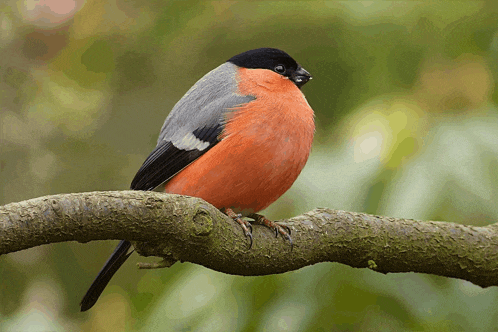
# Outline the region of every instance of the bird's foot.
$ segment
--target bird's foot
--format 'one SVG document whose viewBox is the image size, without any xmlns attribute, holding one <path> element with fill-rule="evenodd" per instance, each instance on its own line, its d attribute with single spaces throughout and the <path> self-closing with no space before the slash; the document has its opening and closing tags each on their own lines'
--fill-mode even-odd
<svg viewBox="0 0 498 332">
<path fill-rule="evenodd" d="M 281 236 L 289 241 L 291 248 L 291 252 L 293 247 L 293 242 L 291 236 L 291 230 L 288 226 L 279 224 L 279 223 L 272 221 L 268 219 L 262 215 L 254 213 L 247 216 L 252 219 L 253 219 L 255 224 L 258 224 L 263 225 L 275 231 L 275 235 L 277 238 L 279 233 Z"/>
<path fill-rule="evenodd" d="M 245 233 L 246 237 L 248 237 L 250 241 L 248 249 L 251 249 L 253 242 L 252 230 L 252 226 L 250 222 L 247 221 L 242 219 L 242 215 L 240 214 L 235 213 L 232 209 L 228 208 L 224 209 L 224 211 L 227 215 L 228 216 L 235 221 L 240 224 Z"/>
</svg>

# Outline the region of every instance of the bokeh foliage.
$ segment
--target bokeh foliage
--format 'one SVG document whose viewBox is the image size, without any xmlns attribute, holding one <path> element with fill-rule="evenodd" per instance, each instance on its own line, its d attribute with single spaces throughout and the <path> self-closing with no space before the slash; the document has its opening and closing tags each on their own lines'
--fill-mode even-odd
<svg viewBox="0 0 498 332">
<path fill-rule="evenodd" d="M 319 206 L 409 218 L 442 220 L 479 225 L 497 222 L 498 120 L 497 108 L 498 6 L 493 2 L 208 2 L 202 1 L 114 0 L 22 2 L 8 0 L 0 5 L 0 204 L 61 192 L 126 189 L 134 174 L 153 147 L 161 125 L 170 109 L 195 81 L 233 55 L 259 46 L 285 49 L 315 77 L 302 89 L 316 113 L 317 131 L 313 151 L 306 168 L 291 190 L 264 212 L 270 218 L 289 217 Z M 478 331 L 494 330 L 498 321 L 497 288 L 482 289 L 467 282 L 417 274 L 383 275 L 327 262 L 282 275 L 259 277 L 229 276 L 190 264 L 177 264 L 167 270 L 137 271 L 133 263 L 143 259 L 135 256 L 117 274 L 95 308 L 84 314 L 78 313 L 80 299 L 115 244 L 110 242 L 82 244 L 68 243 L 36 248 L 0 257 L 0 330 L 183 331 L 373 331 Z"/>
</svg>

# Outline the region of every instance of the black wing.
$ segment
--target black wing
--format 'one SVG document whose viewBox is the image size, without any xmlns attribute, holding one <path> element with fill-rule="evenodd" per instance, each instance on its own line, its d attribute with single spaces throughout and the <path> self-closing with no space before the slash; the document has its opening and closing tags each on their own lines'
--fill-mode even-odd
<svg viewBox="0 0 498 332">
<path fill-rule="evenodd" d="M 210 149 L 219 142 L 219 138 L 224 126 L 220 123 L 215 124 L 196 129 L 191 133 L 199 140 L 209 143 L 207 147 L 201 150 L 194 148 L 190 150 L 175 147 L 174 142 L 166 141 L 161 142 L 152 152 L 147 158 L 135 176 L 130 187 L 133 190 L 142 190 L 146 191 L 155 189 L 158 186 L 167 181 Z"/>
</svg>

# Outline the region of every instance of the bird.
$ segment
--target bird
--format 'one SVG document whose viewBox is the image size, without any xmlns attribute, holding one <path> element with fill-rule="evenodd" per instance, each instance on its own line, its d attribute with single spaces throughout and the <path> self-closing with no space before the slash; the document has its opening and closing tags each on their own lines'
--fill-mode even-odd
<svg viewBox="0 0 498 332">
<path fill-rule="evenodd" d="M 252 225 L 245 218 L 253 218 L 253 223 L 264 224 L 291 242 L 290 229 L 256 213 L 270 205 L 290 188 L 305 165 L 310 153 L 315 130 L 314 113 L 300 88 L 313 77 L 287 53 L 277 48 L 258 48 L 235 55 L 197 81 L 175 105 L 167 117 L 160 131 L 156 147 L 146 159 L 131 182 L 130 189 L 146 191 L 153 190 L 202 198 L 239 223 L 252 246 Z M 80 303 L 80 311 L 86 311 L 94 305 L 114 274 L 132 253 L 131 244 L 128 240 L 122 240 L 102 268 Z"/>
</svg>

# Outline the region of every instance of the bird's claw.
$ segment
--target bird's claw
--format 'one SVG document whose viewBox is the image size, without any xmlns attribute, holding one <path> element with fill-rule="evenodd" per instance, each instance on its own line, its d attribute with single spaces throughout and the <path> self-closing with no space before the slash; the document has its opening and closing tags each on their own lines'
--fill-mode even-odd
<svg viewBox="0 0 498 332">
<path fill-rule="evenodd" d="M 250 222 L 246 222 L 246 225 L 250 231 L 251 239 L 252 239 L 253 228 L 251 223 Z M 247 234 L 246 235 L 247 237 Z"/>
<path fill-rule="evenodd" d="M 249 251 L 252 247 L 253 241 L 253 236 L 251 232 L 244 234 L 248 237 L 249 237 L 250 242 L 249 245 L 248 249 Z"/>
<path fill-rule="evenodd" d="M 270 220 L 263 216 L 258 214 L 251 214 L 247 217 L 254 219 L 254 222 L 267 227 L 275 231 L 275 236 L 278 237 L 279 232 L 282 237 L 288 240 L 290 244 L 292 252 L 293 247 L 293 243 L 292 239 L 290 235 L 291 231 L 290 227 L 278 223 Z M 242 215 L 235 213 L 232 209 L 228 208 L 223 210 L 229 217 L 235 221 L 240 224 L 244 232 L 245 236 L 249 238 L 249 245 L 248 249 L 251 249 L 253 244 L 253 238 L 252 231 L 253 233 L 253 228 L 251 223 L 247 221 L 242 219 Z"/>
<path fill-rule="evenodd" d="M 242 215 L 240 213 L 236 214 L 233 210 L 228 208 L 229 209 L 225 209 L 225 213 L 232 219 L 241 225 L 242 228 L 244 232 L 245 236 L 249 238 L 249 245 L 248 249 L 252 248 L 253 241 L 253 237 L 252 233 L 253 229 L 251 223 L 247 221 L 242 219 Z"/>
<path fill-rule="evenodd" d="M 276 230 L 277 237 L 279 232 L 282 236 L 283 237 L 289 241 L 291 248 L 291 252 L 293 248 L 293 243 L 292 239 L 290 235 L 291 234 L 291 230 L 288 226 L 284 225 L 281 225 L 275 222 L 273 222 L 275 230 Z"/>
<path fill-rule="evenodd" d="M 291 246 L 291 251 L 293 247 L 293 242 L 291 236 L 290 237 L 291 231 L 291 230 L 289 226 L 279 224 L 279 223 L 272 221 L 261 215 L 257 214 L 252 214 L 247 217 L 253 218 L 252 219 L 257 223 L 265 226 L 275 231 L 275 236 L 278 237 L 279 232 L 282 236 L 282 237 L 288 240 Z"/>
<path fill-rule="evenodd" d="M 291 250 L 292 252 L 293 247 L 293 243 L 292 239 L 290 235 L 290 228 L 286 226 L 285 227 L 288 232 L 281 235 L 283 236 L 288 240 L 290 244 Z"/>
<path fill-rule="evenodd" d="M 242 227 L 244 231 L 246 237 L 248 237 L 250 241 L 248 248 L 250 250 L 252 247 L 253 242 L 253 238 L 252 231 L 253 231 L 252 224 L 249 222 L 244 220 L 239 217 L 240 218 L 235 219 L 235 221 L 239 223 Z"/>
</svg>

